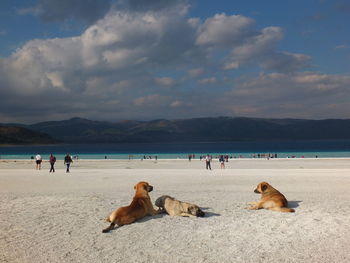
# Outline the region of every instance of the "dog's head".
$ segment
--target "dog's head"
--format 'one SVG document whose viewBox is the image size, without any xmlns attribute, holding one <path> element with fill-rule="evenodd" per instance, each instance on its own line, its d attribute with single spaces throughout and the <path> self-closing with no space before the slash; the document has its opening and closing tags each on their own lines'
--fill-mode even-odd
<svg viewBox="0 0 350 263">
<path fill-rule="evenodd" d="M 147 192 L 147 193 L 152 191 L 153 190 L 153 186 L 149 185 L 149 183 L 147 182 L 141 182 L 137 183 L 134 187 L 134 188 L 136 191 L 137 192 Z"/>
<path fill-rule="evenodd" d="M 196 205 L 190 205 L 187 209 L 187 213 L 191 214 L 192 215 L 199 217 L 204 217 L 205 213 Z"/>
<path fill-rule="evenodd" d="M 254 191 L 256 193 L 261 193 L 261 194 L 265 192 L 266 190 L 270 188 L 270 185 L 266 182 L 262 182 L 260 183 L 259 183 Z"/>
<path fill-rule="evenodd" d="M 155 204 L 156 206 L 164 209 L 165 200 L 168 198 L 173 199 L 173 198 L 167 195 L 163 195 L 156 199 Z"/>
</svg>

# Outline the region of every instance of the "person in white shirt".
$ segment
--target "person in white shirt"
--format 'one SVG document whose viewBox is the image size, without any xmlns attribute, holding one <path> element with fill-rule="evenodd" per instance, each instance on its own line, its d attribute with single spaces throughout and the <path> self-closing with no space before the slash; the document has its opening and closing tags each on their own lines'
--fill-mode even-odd
<svg viewBox="0 0 350 263">
<path fill-rule="evenodd" d="M 211 160 L 211 156 L 208 155 L 210 154 L 208 154 L 205 159 L 206 165 L 206 169 L 209 170 L 207 169 L 211 170 L 211 163 L 210 165 Z"/>
<path fill-rule="evenodd" d="M 36 169 L 39 170 L 41 169 L 42 158 L 40 154 L 41 153 L 38 153 L 35 158 L 36 160 Z"/>
</svg>

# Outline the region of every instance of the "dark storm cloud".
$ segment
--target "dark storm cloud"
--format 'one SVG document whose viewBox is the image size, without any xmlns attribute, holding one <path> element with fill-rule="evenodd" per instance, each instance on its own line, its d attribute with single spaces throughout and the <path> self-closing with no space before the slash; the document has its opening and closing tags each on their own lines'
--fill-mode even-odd
<svg viewBox="0 0 350 263">
<path fill-rule="evenodd" d="M 58 22 L 68 20 L 78 20 L 86 22 L 90 24 L 102 17 L 107 13 L 110 8 L 111 4 L 111 0 L 45 0 L 38 0 L 37 4 L 33 7 L 20 10 L 21 14 L 29 13 L 37 16 L 46 22 Z"/>
<path fill-rule="evenodd" d="M 127 1 L 131 10 L 135 10 L 144 11 L 151 10 L 158 11 L 162 9 L 169 8 L 170 8 L 176 5 L 182 5 L 188 3 L 188 1 L 186 0 L 129 0 Z"/>
</svg>

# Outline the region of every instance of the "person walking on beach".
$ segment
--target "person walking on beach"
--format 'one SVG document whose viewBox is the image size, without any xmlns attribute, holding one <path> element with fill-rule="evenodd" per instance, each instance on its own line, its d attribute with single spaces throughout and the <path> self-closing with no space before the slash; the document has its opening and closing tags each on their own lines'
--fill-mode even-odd
<svg viewBox="0 0 350 263">
<path fill-rule="evenodd" d="M 70 172 L 69 167 L 70 169 L 70 165 L 73 161 L 70 155 L 68 154 L 67 154 L 64 159 L 64 163 L 66 166 L 66 173 L 69 173 Z"/>
<path fill-rule="evenodd" d="M 207 169 L 211 170 L 211 166 L 210 161 L 211 163 L 211 158 L 208 153 L 205 159 L 206 165 L 206 169 L 209 170 Z"/>
<path fill-rule="evenodd" d="M 221 169 L 225 169 L 225 162 L 224 164 L 225 160 L 223 155 L 220 155 L 219 161 L 220 163 L 220 167 Z"/>
<path fill-rule="evenodd" d="M 35 158 L 36 160 L 36 169 L 39 170 L 41 169 L 42 158 L 40 154 L 41 153 L 38 153 Z"/>
<path fill-rule="evenodd" d="M 55 172 L 54 165 L 56 161 L 56 157 L 51 153 L 49 159 L 49 160 L 51 167 L 49 172 L 51 173 L 52 172 L 54 173 Z"/>
</svg>

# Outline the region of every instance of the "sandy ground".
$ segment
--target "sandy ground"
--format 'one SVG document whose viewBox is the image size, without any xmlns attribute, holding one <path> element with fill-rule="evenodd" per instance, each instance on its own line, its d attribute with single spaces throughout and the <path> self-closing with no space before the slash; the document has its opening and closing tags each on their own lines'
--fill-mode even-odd
<svg viewBox="0 0 350 263">
<path fill-rule="evenodd" d="M 183 160 L 132 160 L 105 160 L 95 161 L 79 160 L 73 164 L 70 174 L 66 174 L 62 163 L 56 163 L 56 174 L 49 174 L 47 162 L 43 164 L 43 170 L 35 171 L 33 161 L 0 160 L 0 262 L 163 262 L 336 262 L 350 262 L 350 217 L 349 212 L 350 190 L 350 159 L 274 159 L 270 160 L 231 160 L 222 171 L 217 161 L 212 163 L 213 171 L 204 170 L 204 163 L 197 160 L 190 162 Z M 134 191 L 132 186 L 139 181 L 148 181 L 155 189 L 150 194 L 152 201 L 164 194 L 172 195 L 180 200 L 196 203 L 207 213 L 204 218 L 171 217 L 164 214 L 146 218 L 102 235 L 101 230 L 109 225 L 102 220 L 117 207 L 130 204 Z M 285 194 L 296 213 L 281 213 L 264 210 L 254 211 L 244 209 L 247 202 L 259 200 L 260 196 L 252 192 L 259 181 L 266 181 Z"/>
</svg>

